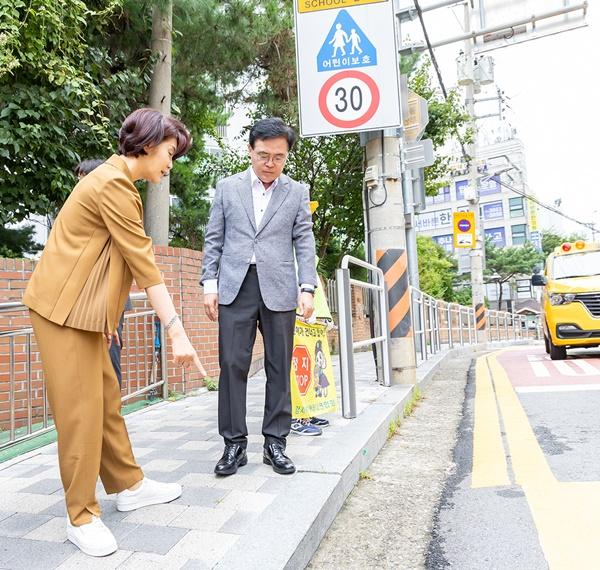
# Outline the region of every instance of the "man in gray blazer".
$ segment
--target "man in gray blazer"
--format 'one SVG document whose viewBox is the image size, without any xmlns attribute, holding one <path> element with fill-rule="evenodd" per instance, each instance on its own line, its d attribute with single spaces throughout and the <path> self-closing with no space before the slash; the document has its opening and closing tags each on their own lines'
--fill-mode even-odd
<svg viewBox="0 0 600 570">
<path fill-rule="evenodd" d="M 314 290 L 317 284 L 315 264 L 315 244 L 307 189 L 281 172 L 295 141 L 295 132 L 279 118 L 269 118 L 257 122 L 250 131 L 249 141 L 250 169 L 218 182 L 206 230 L 201 283 L 204 287 L 204 309 L 210 320 L 219 320 L 219 358 L 221 370 L 219 384 L 219 432 L 225 440 L 225 450 L 214 471 L 219 475 L 230 475 L 247 462 L 246 389 L 257 325 L 263 337 L 265 351 L 266 393 L 262 432 L 265 440 L 263 458 L 278 473 L 287 474 L 295 472 L 295 465 L 284 452 L 291 423 L 290 375 L 296 307 L 306 319 L 312 315 Z"/>
</svg>

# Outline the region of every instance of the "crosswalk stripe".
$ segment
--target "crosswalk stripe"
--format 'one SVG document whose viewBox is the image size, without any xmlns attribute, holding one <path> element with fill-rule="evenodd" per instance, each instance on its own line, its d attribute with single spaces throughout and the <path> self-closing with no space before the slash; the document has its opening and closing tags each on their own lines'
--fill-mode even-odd
<svg viewBox="0 0 600 570">
<path fill-rule="evenodd" d="M 567 362 L 563 361 L 553 361 L 555 367 L 560 374 L 567 376 L 576 376 L 581 374 L 573 368 Z"/>
<path fill-rule="evenodd" d="M 588 375 L 600 375 L 600 371 L 594 366 L 591 363 L 584 360 L 571 360 L 575 365 L 579 367 Z"/>
<path fill-rule="evenodd" d="M 561 392 L 594 391 L 600 390 L 600 384 L 571 384 L 569 385 L 557 385 L 535 386 L 523 386 L 515 388 L 516 393 L 542 393 Z"/>
<path fill-rule="evenodd" d="M 536 377 L 547 377 L 551 376 L 549 371 L 543 362 L 530 362 L 531 366 Z"/>
</svg>

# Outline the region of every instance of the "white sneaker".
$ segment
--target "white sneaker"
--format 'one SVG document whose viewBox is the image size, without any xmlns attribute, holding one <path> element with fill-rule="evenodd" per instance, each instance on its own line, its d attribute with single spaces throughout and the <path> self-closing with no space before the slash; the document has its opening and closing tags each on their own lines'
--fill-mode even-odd
<svg viewBox="0 0 600 570">
<path fill-rule="evenodd" d="M 67 538 L 81 550 L 86 554 L 98 557 L 110 555 L 118 549 L 117 543 L 112 533 L 97 516 L 93 516 L 91 522 L 80 526 L 73 526 L 67 517 Z"/>
<path fill-rule="evenodd" d="M 171 502 L 179 497 L 182 493 L 182 486 L 176 483 L 164 483 L 155 481 L 146 477 L 142 480 L 141 484 L 135 491 L 125 490 L 117 494 L 117 511 L 131 511 L 143 507 L 158 504 Z"/>
</svg>

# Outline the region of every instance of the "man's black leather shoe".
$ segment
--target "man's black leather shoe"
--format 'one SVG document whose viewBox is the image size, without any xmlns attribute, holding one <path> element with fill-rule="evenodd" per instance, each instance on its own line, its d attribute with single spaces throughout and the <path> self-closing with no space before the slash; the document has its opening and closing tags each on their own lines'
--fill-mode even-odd
<svg viewBox="0 0 600 570">
<path fill-rule="evenodd" d="M 263 463 L 271 466 L 276 473 L 283 474 L 293 474 L 296 470 L 295 466 L 291 459 L 285 455 L 285 449 L 281 444 L 271 443 L 264 449 L 263 458 Z"/>
<path fill-rule="evenodd" d="M 246 465 L 248 461 L 246 450 L 245 448 L 238 444 L 226 444 L 223 455 L 216 465 L 214 471 L 218 475 L 228 475 L 235 474 L 240 466 Z"/>
</svg>

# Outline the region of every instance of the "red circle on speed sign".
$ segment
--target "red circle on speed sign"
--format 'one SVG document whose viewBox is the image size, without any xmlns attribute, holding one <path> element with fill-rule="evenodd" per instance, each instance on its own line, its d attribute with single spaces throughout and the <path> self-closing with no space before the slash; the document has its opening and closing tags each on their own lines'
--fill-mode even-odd
<svg viewBox="0 0 600 570">
<path fill-rule="evenodd" d="M 306 346 L 302 345 L 294 347 L 292 360 L 297 384 L 301 395 L 306 395 L 310 386 L 312 378 L 311 377 L 311 356 Z"/>
<path fill-rule="evenodd" d="M 320 91 L 319 96 L 319 107 L 322 115 L 328 122 L 336 126 L 344 128 L 353 128 L 362 125 L 372 118 L 379 106 L 380 100 L 380 94 L 378 86 L 370 76 L 363 72 L 352 70 L 347 70 L 338 73 L 332 76 L 325 82 Z M 365 111 L 360 115 L 348 120 L 335 115 L 328 105 L 328 98 L 333 87 L 344 80 L 351 80 L 355 79 L 355 84 L 348 95 L 345 88 L 339 85 L 334 93 L 342 92 L 341 100 L 335 105 L 333 110 L 339 113 L 343 113 L 350 109 L 360 112 L 364 98 L 360 84 L 366 86 L 370 96 L 370 103 Z M 357 99 L 360 104 L 354 102 L 353 91 L 358 88 L 359 97 Z"/>
</svg>

